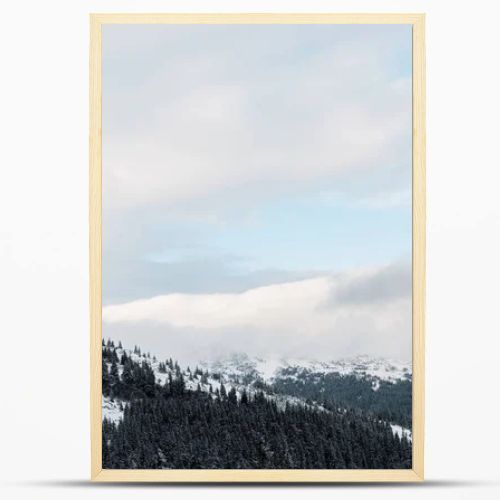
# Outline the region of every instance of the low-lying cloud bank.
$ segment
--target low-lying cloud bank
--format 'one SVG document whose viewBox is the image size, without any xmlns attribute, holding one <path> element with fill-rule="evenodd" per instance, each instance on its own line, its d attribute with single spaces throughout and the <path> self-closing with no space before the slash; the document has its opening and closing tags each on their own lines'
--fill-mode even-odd
<svg viewBox="0 0 500 500">
<path fill-rule="evenodd" d="M 211 354 L 222 354 L 234 351 L 244 351 L 251 355 L 294 357 L 304 356 L 325 359 L 361 354 L 407 358 L 411 355 L 411 269 L 409 265 L 396 264 L 375 269 L 367 269 L 254 288 L 241 293 L 186 294 L 172 293 L 115 305 L 103 307 L 104 334 L 138 343 L 144 340 L 148 348 L 160 355 L 172 355 L 189 362 Z"/>
</svg>

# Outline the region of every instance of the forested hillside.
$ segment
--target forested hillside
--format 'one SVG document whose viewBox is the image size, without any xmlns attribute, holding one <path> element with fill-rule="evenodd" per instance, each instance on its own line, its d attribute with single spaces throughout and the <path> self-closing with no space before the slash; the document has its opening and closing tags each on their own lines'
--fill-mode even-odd
<svg viewBox="0 0 500 500">
<path fill-rule="evenodd" d="M 323 407 L 330 409 L 340 407 L 362 410 L 382 420 L 397 424 L 409 429 L 412 427 L 412 384 L 410 379 L 398 380 L 394 382 L 382 381 L 377 380 L 375 390 L 371 378 L 361 378 L 355 375 L 343 375 L 336 373 L 320 373 L 292 368 L 288 368 L 280 372 L 280 376 L 275 379 L 273 387 L 276 392 L 302 397 L 308 401 L 319 401 Z"/>
<path fill-rule="evenodd" d="M 309 397 L 294 388 L 282 386 L 278 390 L 291 393 L 292 397 L 283 404 L 273 395 L 250 386 L 226 387 L 218 375 L 196 370 L 183 370 L 172 360 L 159 362 L 139 353 L 137 349 L 131 354 L 109 341 L 103 348 L 103 396 L 117 406 L 120 417 L 113 420 L 105 416 L 103 423 L 103 467 L 112 469 L 227 468 L 237 469 L 250 468 L 303 468 L 359 468 L 378 469 L 411 467 L 411 443 L 405 438 L 393 433 L 390 425 L 373 412 L 336 404 L 316 405 L 308 404 L 297 396 Z M 158 367 L 159 374 L 151 367 Z"/>
</svg>

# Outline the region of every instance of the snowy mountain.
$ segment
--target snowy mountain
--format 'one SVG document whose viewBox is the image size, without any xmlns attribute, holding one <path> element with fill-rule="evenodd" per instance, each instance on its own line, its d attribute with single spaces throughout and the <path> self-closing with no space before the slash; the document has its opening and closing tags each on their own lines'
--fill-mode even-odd
<svg viewBox="0 0 500 500">
<path fill-rule="evenodd" d="M 243 353 L 234 353 L 228 356 L 221 357 L 213 361 L 200 361 L 199 365 L 204 369 L 214 373 L 221 373 L 229 380 L 261 380 L 267 383 L 271 383 L 277 379 L 293 376 L 299 373 L 318 374 L 336 373 L 340 375 L 354 375 L 360 378 L 371 378 L 375 383 L 382 381 L 395 382 L 399 380 L 411 380 L 411 363 L 397 360 L 364 356 L 328 361 L 319 361 L 307 359 L 268 358 L 250 357 Z"/>
<path fill-rule="evenodd" d="M 364 356 L 327 362 L 303 359 L 279 359 L 251 357 L 243 353 L 236 353 L 210 361 L 202 361 L 194 368 L 182 368 L 171 360 L 161 361 L 135 348 L 133 351 L 121 348 L 121 343 L 119 347 L 112 347 L 117 359 L 116 368 L 118 375 L 122 378 L 124 367 L 120 361 L 125 357 L 136 363 L 146 363 L 152 369 L 156 383 L 162 386 L 172 379 L 182 378 L 186 390 L 210 394 L 215 400 L 221 392 L 227 393 L 234 388 L 238 402 L 244 396 L 254 399 L 257 393 L 262 393 L 267 399 L 276 403 L 277 407 L 283 410 L 288 405 L 305 407 L 327 412 L 345 408 L 375 409 L 380 418 L 389 422 L 394 433 L 411 438 L 410 426 L 404 412 L 402 416 L 394 412 L 394 406 L 400 407 L 400 386 L 405 389 L 405 396 L 410 395 L 410 414 L 411 410 L 411 364 L 398 361 Z M 121 420 L 127 402 L 103 396 L 102 417 L 114 422 Z M 109 372 L 112 367 L 109 361 L 106 365 Z"/>
<path fill-rule="evenodd" d="M 103 467 L 121 469 L 279 468 L 290 469 L 366 468 L 371 469 L 410 468 L 412 451 L 408 401 L 411 409 L 411 382 L 407 380 L 388 381 L 379 379 L 380 388 L 373 390 L 371 376 L 355 374 L 361 369 L 358 362 L 348 374 L 342 374 L 322 365 L 323 372 L 310 372 L 311 365 L 305 368 L 294 363 L 278 364 L 265 380 L 259 362 L 242 355 L 233 356 L 231 362 L 220 360 L 210 372 L 206 367 L 184 368 L 171 359 L 161 361 L 135 348 L 132 352 L 109 342 L 102 347 Z"/>
<path fill-rule="evenodd" d="M 120 469 L 255 468 L 354 468 L 411 468 L 411 378 L 404 369 L 389 363 L 367 359 L 325 363 L 291 360 L 271 364 L 262 359 L 255 359 L 239 354 L 191 368 L 183 368 L 173 359 L 159 360 L 135 348 L 131 351 L 109 341 L 102 346 L 102 396 L 103 467 Z M 378 381 L 378 388 L 373 387 L 373 380 Z"/>
<path fill-rule="evenodd" d="M 279 408 L 284 408 L 287 404 L 301 406 L 312 407 L 324 412 L 322 405 L 314 403 L 306 403 L 303 399 L 292 395 L 276 394 L 271 387 L 267 387 L 260 371 L 255 368 L 255 361 L 250 360 L 245 354 L 236 354 L 231 357 L 231 362 L 226 365 L 224 360 L 220 360 L 208 369 L 208 363 L 201 363 L 192 370 L 191 368 L 181 369 L 179 365 L 171 360 L 163 362 L 148 353 L 142 353 L 137 347 L 134 351 L 118 347 L 112 347 L 119 361 L 124 354 L 135 363 L 147 363 L 154 372 L 156 383 L 163 385 L 172 377 L 176 378 L 181 376 L 184 381 L 186 391 L 197 391 L 210 394 L 215 398 L 223 389 L 227 394 L 234 387 L 237 399 L 240 400 L 245 392 L 248 397 L 253 397 L 259 392 L 263 392 L 266 398 L 275 402 Z M 122 418 L 124 409 L 127 403 L 119 400 L 112 400 L 108 397 L 103 397 L 102 412 L 102 417 L 115 422 Z M 124 367 L 117 363 L 118 376 L 122 376 Z M 111 371 L 111 363 L 107 362 L 107 369 Z"/>
</svg>

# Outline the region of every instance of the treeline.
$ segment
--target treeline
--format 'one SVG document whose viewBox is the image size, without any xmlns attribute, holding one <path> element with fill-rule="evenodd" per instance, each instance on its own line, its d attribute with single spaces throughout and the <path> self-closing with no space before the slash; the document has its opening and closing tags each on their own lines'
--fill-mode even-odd
<svg viewBox="0 0 500 500">
<path fill-rule="evenodd" d="M 103 395 L 125 401 L 123 420 L 114 423 L 105 419 L 103 423 L 103 467 L 107 469 L 218 469 L 222 468 L 241 469 L 333 469 L 366 469 L 411 468 L 411 443 L 392 434 L 390 426 L 355 410 L 322 411 L 290 405 L 281 410 L 260 391 L 253 398 L 244 393 L 238 398 L 234 388 L 226 392 L 225 388 L 209 393 L 198 391 L 186 391 L 184 378 L 180 370 L 170 370 L 165 384 L 156 384 L 153 370 L 146 361 L 139 363 L 127 357 L 118 356 L 114 347 L 103 346 Z"/>
<path fill-rule="evenodd" d="M 316 373 L 289 367 L 281 371 L 280 376 L 275 379 L 273 386 L 274 390 L 279 393 L 298 396 L 310 401 L 315 401 L 327 408 L 334 408 L 343 407 L 362 410 L 378 419 L 401 425 L 406 428 L 411 429 L 412 423 L 412 380 L 399 380 L 394 383 L 381 380 L 377 390 L 373 390 L 372 381 L 368 378 L 360 378 L 353 374 L 343 375 L 336 373 Z"/>
<path fill-rule="evenodd" d="M 172 395 L 183 394 L 185 390 L 185 383 L 179 365 L 171 360 L 161 366 L 162 371 L 166 372 L 167 365 L 171 370 L 166 385 L 159 385 L 156 381 L 155 373 L 146 358 L 139 363 L 135 361 L 123 351 L 119 358 L 114 345 L 103 346 L 102 355 L 102 390 L 103 396 L 125 400 L 132 400 L 157 397 L 171 393 Z"/>
</svg>

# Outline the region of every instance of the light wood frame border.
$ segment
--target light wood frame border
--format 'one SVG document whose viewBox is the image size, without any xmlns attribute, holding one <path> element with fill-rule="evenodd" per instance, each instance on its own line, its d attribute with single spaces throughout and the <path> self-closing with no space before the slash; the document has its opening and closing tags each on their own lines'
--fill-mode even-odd
<svg viewBox="0 0 500 500">
<path fill-rule="evenodd" d="M 90 271 L 90 294 L 91 452 L 91 477 L 92 481 L 121 482 L 237 482 L 415 482 L 424 480 L 424 342 L 425 296 L 425 38 L 425 14 L 238 14 L 90 14 L 90 152 L 89 199 L 90 247 L 89 251 Z M 412 469 L 404 470 L 109 470 L 102 469 L 101 360 L 102 320 L 102 148 L 102 85 L 102 46 L 101 27 L 105 24 L 411 24 L 413 33 L 413 260 L 413 381 L 412 410 L 413 414 Z"/>
</svg>

